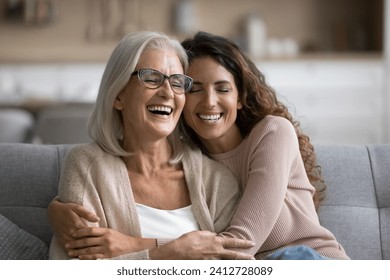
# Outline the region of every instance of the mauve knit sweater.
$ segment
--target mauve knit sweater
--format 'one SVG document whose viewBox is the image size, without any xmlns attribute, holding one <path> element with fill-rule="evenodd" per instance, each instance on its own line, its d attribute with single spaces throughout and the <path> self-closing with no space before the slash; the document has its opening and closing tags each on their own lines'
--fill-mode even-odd
<svg viewBox="0 0 390 280">
<path fill-rule="evenodd" d="M 221 234 L 225 236 L 233 236 L 253 240 L 257 245 L 246 251 L 261 259 L 278 249 L 288 246 L 305 244 L 315 249 L 322 255 L 334 259 L 349 259 L 344 250 L 330 231 L 321 226 L 314 205 L 312 197 L 315 190 L 308 180 L 300 153 L 296 134 L 291 123 L 285 118 L 273 116 L 267 116 L 257 124 L 248 136 L 234 150 L 221 154 L 212 154 L 211 157 L 227 166 L 238 179 L 244 193 L 229 227 Z"/>
</svg>

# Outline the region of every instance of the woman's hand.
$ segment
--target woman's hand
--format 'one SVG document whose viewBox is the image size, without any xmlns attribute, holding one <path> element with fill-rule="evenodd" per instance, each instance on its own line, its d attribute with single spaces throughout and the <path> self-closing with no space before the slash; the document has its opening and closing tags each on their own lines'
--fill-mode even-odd
<svg viewBox="0 0 390 280">
<path fill-rule="evenodd" d="M 98 222 L 99 218 L 94 214 L 88 211 L 82 206 L 72 203 L 62 203 L 54 199 L 49 205 L 47 210 L 48 216 L 48 221 L 52 228 L 57 240 L 62 247 L 64 247 L 65 243 L 69 241 L 74 240 L 73 234 L 78 230 L 87 226 L 83 218 L 91 222 Z"/>
<path fill-rule="evenodd" d="M 183 235 L 177 239 L 161 246 L 150 250 L 149 255 L 151 259 L 192 259 L 201 260 L 224 259 L 247 260 L 254 259 L 253 255 L 251 255 L 234 250 L 252 248 L 255 244 L 251 241 L 233 238 L 227 238 L 218 236 L 214 233 L 207 231 L 193 231 Z"/>
<path fill-rule="evenodd" d="M 87 260 L 108 258 L 112 258 L 121 255 L 141 251 L 147 249 L 153 249 L 156 245 L 156 239 L 139 238 L 128 236 L 110 228 L 88 227 L 75 231 L 73 235 L 76 239 L 76 240 L 68 242 L 65 245 L 69 257 L 77 258 Z"/>
</svg>

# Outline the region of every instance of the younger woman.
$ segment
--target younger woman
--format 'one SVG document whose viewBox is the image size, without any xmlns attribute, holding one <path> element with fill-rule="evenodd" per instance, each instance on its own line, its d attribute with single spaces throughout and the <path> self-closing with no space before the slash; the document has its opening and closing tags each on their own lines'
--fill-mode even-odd
<svg viewBox="0 0 390 280">
<path fill-rule="evenodd" d="M 264 76 L 250 59 L 232 42 L 225 38 L 199 31 L 192 39 L 185 40 L 182 44 L 188 53 L 190 66 L 187 74 L 193 78 L 193 86 L 186 95 L 186 103 L 183 111 L 186 130 L 194 141 L 212 158 L 228 166 L 239 181 L 243 194 L 229 227 L 220 235 L 240 237 L 254 241 L 256 246 L 246 250 L 260 259 L 267 258 L 278 258 L 284 253 L 298 252 L 291 246 L 304 245 L 317 251 L 321 256 L 334 259 L 348 259 L 347 255 L 332 233 L 320 225 L 316 211 L 324 185 L 317 166 L 313 147 L 306 136 L 301 133 L 298 123 L 293 121 L 286 107 L 277 100 L 276 93 L 266 84 Z"/>
</svg>

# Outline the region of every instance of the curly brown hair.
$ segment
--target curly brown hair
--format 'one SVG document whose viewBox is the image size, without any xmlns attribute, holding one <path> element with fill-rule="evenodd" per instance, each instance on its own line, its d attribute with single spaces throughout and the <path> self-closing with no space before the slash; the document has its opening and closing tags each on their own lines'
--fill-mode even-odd
<svg viewBox="0 0 390 280">
<path fill-rule="evenodd" d="M 303 133 L 298 121 L 294 120 L 287 107 L 278 100 L 275 90 L 267 84 L 266 80 L 264 75 L 241 49 L 233 42 L 227 38 L 215 35 L 205 32 L 197 32 L 193 38 L 184 40 L 182 43 L 187 52 L 190 64 L 195 58 L 204 57 L 211 57 L 230 72 L 233 76 L 239 93 L 239 99 L 243 107 L 237 113 L 236 123 L 244 137 L 248 135 L 255 125 L 267 115 L 273 115 L 283 117 L 289 120 L 294 126 L 298 139 L 301 156 L 303 160 L 306 172 L 311 183 L 316 189 L 313 199 L 317 210 L 325 196 L 326 190 L 326 185 L 321 174 L 321 168 L 317 163 L 316 154 L 308 136 Z M 190 135 L 199 144 L 199 139 L 194 135 Z M 190 129 L 189 133 L 193 134 L 194 132 Z"/>
</svg>

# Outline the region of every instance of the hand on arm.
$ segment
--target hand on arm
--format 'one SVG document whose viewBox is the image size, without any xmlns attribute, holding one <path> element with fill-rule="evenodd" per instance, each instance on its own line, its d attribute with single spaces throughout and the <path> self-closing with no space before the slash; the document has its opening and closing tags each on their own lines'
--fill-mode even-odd
<svg viewBox="0 0 390 280">
<path fill-rule="evenodd" d="M 66 243 L 65 247 L 68 252 L 69 257 L 77 258 L 86 260 L 108 258 L 112 258 L 121 255 L 137 252 L 148 249 L 153 249 L 156 245 L 156 240 L 154 239 L 132 237 L 109 228 L 90 227 L 86 228 L 81 228 L 72 235 L 77 239 Z"/>
<path fill-rule="evenodd" d="M 58 242 L 62 246 L 68 251 L 69 257 L 74 257 L 84 259 L 111 258 L 123 254 L 136 252 L 152 248 L 156 246 L 156 239 L 145 239 L 128 236 L 114 230 L 105 228 L 88 227 L 84 219 L 90 222 L 98 222 L 99 218 L 94 214 L 85 209 L 83 206 L 72 203 L 63 203 L 53 199 L 48 208 L 48 218 Z"/>
<path fill-rule="evenodd" d="M 98 222 L 99 218 L 94 214 L 88 211 L 82 206 L 72 203 L 62 203 L 55 199 L 49 204 L 47 211 L 49 224 L 50 224 L 59 244 L 64 247 L 65 243 L 69 241 L 74 240 L 73 233 L 82 228 L 88 227 L 87 225 L 83 219 L 84 219 L 90 222 Z"/>
<path fill-rule="evenodd" d="M 219 237 L 214 233 L 206 231 L 195 231 L 185 234 L 179 238 L 160 247 L 156 247 L 156 240 L 132 237 L 111 229 L 107 228 L 88 227 L 82 218 L 92 222 L 96 222 L 100 219 L 80 205 L 69 203 L 63 203 L 55 200 L 49 205 L 48 212 L 49 219 L 58 240 L 68 252 L 69 256 L 74 258 L 85 259 L 111 258 L 124 254 L 150 249 L 150 259 L 253 259 L 252 255 L 236 252 L 230 249 L 249 248 L 253 246 L 252 242 L 240 239 Z"/>
<path fill-rule="evenodd" d="M 92 259 L 111 258 L 122 255 L 149 249 L 149 255 L 151 259 L 172 259 L 176 260 L 181 259 L 194 259 L 198 260 L 211 259 L 228 259 L 247 260 L 254 259 L 253 256 L 245 253 L 233 251 L 233 249 L 246 249 L 254 246 L 254 242 L 233 238 L 227 238 L 218 236 L 214 233 L 206 231 L 195 231 L 182 235 L 181 237 L 162 246 L 156 248 L 156 239 L 138 238 L 129 236 L 108 228 L 101 228 L 92 227 L 88 228 L 83 228 L 74 233 L 77 240 L 66 243 L 66 248 L 70 257 L 89 260 Z"/>
<path fill-rule="evenodd" d="M 233 238 L 227 238 L 218 236 L 214 233 L 207 231 L 193 231 L 183 235 L 177 239 L 159 247 L 150 250 L 149 255 L 151 259 L 194 259 L 198 260 L 213 259 L 228 259 L 245 260 L 254 259 L 253 255 L 251 255 L 231 250 L 234 249 L 246 249 L 254 246 L 254 243 L 250 241 Z"/>
</svg>

